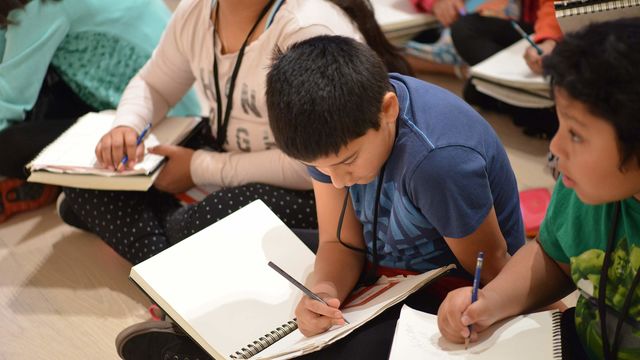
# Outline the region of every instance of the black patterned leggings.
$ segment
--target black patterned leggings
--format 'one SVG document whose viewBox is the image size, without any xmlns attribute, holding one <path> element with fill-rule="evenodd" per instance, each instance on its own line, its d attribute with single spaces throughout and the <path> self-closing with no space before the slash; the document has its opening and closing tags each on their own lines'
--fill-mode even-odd
<svg viewBox="0 0 640 360">
<path fill-rule="evenodd" d="M 255 200 L 260 199 L 290 228 L 311 229 L 317 228 L 317 222 L 314 195 L 312 191 L 297 191 L 261 184 L 249 184 L 242 186 L 223 189 L 209 195 L 200 202 L 183 207 L 173 195 L 158 191 L 153 188 L 146 192 L 105 191 L 64 188 L 65 201 L 75 217 L 82 222 L 85 227 L 99 236 L 119 254 L 135 265 L 219 220 Z M 64 220 L 69 214 L 62 216 Z"/>
</svg>

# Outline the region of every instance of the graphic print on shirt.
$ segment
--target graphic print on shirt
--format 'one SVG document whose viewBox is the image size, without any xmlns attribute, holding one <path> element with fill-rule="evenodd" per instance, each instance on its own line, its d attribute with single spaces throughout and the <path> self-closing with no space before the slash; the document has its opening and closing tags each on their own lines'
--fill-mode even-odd
<svg viewBox="0 0 640 360">
<path fill-rule="evenodd" d="M 575 314 L 576 329 L 584 343 L 583 344 L 592 357 L 602 358 L 602 341 L 597 303 L 601 270 L 606 252 L 599 249 L 590 249 L 577 256 L 570 258 L 572 280 L 577 284 L 583 295 L 579 297 Z M 626 236 L 618 241 L 611 257 L 612 262 L 609 270 L 606 293 L 607 315 L 606 319 L 609 341 L 613 341 L 615 330 L 622 307 L 634 277 L 640 266 L 640 248 L 634 244 L 629 245 Z M 621 331 L 621 341 L 618 355 L 618 359 L 640 359 L 640 286 L 635 292 L 629 312 L 629 318 L 623 325 Z"/>
<path fill-rule="evenodd" d="M 241 99 L 241 105 L 243 110 L 246 115 L 251 113 L 258 118 L 262 118 L 261 114 L 256 106 L 256 92 L 253 88 L 250 92 L 248 85 L 245 83 L 242 84 Z"/>
<path fill-rule="evenodd" d="M 395 268 L 411 270 L 420 272 L 429 270 L 455 262 L 455 258 L 438 232 L 432 225 L 413 204 L 411 200 L 396 190 L 396 184 L 390 181 L 384 183 L 381 191 L 379 209 L 377 230 L 378 234 L 377 246 L 378 252 L 378 261 L 380 265 Z M 375 189 L 377 180 L 363 186 L 355 186 L 350 189 L 353 204 L 357 217 L 363 225 L 363 231 L 367 248 L 372 249 L 373 214 L 375 203 Z"/>
</svg>

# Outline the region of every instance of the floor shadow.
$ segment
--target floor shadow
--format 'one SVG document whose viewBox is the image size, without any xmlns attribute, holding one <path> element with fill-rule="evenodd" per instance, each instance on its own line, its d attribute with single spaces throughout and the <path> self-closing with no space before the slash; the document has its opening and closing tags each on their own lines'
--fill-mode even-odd
<svg viewBox="0 0 640 360">
<path fill-rule="evenodd" d="M 52 312 L 58 315 L 87 315 L 113 317 L 123 317 L 130 316 L 133 308 L 149 306 L 149 300 L 128 278 L 130 265 L 99 239 L 92 235 L 74 231 L 54 243 L 52 249 L 46 256 L 30 255 L 20 250 L 0 261 L 0 273 L 5 274 L 9 272 L 23 269 L 32 271 L 23 278 L 8 304 L 10 309 L 16 313 L 47 313 Z M 20 266 L 16 269 L 11 267 L 18 261 Z"/>
</svg>

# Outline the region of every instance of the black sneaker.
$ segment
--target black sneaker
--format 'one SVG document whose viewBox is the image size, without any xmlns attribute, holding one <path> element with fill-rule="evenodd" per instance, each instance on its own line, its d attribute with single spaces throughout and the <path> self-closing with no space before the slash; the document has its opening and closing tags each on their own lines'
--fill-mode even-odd
<svg viewBox="0 0 640 360">
<path fill-rule="evenodd" d="M 130 326 L 122 331 L 116 338 L 116 346 L 119 356 L 125 360 L 211 360 L 212 358 L 175 324 L 168 321 L 160 321 L 150 320 Z"/>
</svg>

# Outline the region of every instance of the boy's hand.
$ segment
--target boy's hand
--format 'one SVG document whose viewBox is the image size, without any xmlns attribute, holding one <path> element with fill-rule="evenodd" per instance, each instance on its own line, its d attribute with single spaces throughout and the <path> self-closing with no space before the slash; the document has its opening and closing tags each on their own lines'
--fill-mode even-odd
<svg viewBox="0 0 640 360">
<path fill-rule="evenodd" d="M 448 27 L 457 20 L 460 15 L 465 13 L 465 8 L 463 0 L 436 0 L 433 5 L 432 12 L 438 20 L 444 27 Z"/>
<path fill-rule="evenodd" d="M 481 290 L 478 291 L 478 299 L 475 303 L 471 304 L 471 299 L 472 287 L 464 287 L 449 292 L 447 296 L 440 306 L 437 314 L 438 326 L 442 335 L 448 340 L 457 343 L 464 343 L 465 338 L 469 336 L 469 331 L 468 326 L 473 324 L 471 336 L 471 342 L 476 341 L 478 337 L 478 333 L 481 332 L 499 319 L 498 302 L 494 300 L 494 294 Z"/>
<path fill-rule="evenodd" d="M 309 337 L 326 331 L 334 325 L 345 325 L 342 313 L 339 309 L 340 303 L 339 299 L 329 293 L 335 293 L 335 291 L 321 292 L 316 291 L 320 289 L 327 291 L 327 286 L 317 286 L 311 289 L 329 305 L 324 304 L 319 301 L 311 299 L 307 296 L 303 296 L 296 308 L 295 313 L 298 326 L 303 335 Z"/>
<path fill-rule="evenodd" d="M 542 58 L 552 52 L 556 45 L 556 40 L 548 39 L 536 45 L 543 51 L 542 55 L 539 55 L 536 50 L 531 46 L 527 48 L 523 56 L 527 64 L 532 71 L 537 74 L 542 74 Z"/>
<path fill-rule="evenodd" d="M 171 193 L 177 193 L 185 191 L 189 189 L 195 185 L 191 177 L 190 168 L 191 160 L 195 150 L 184 147 L 173 145 L 159 145 L 149 149 L 150 153 L 166 156 L 168 161 L 155 181 L 154 186 L 159 190 Z"/>
<path fill-rule="evenodd" d="M 142 159 L 144 155 L 144 142 L 136 146 L 138 134 L 135 129 L 125 126 L 118 126 L 111 130 L 102 137 L 96 146 L 95 153 L 98 164 L 104 168 L 111 170 L 115 170 L 117 168 L 125 154 L 129 157 L 126 165 L 126 169 L 132 169 L 139 159 Z"/>
</svg>

